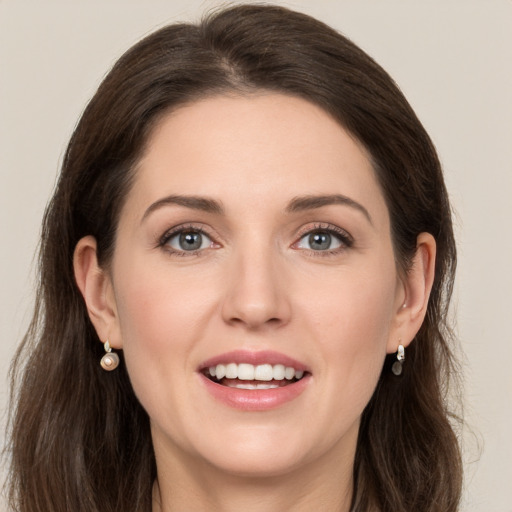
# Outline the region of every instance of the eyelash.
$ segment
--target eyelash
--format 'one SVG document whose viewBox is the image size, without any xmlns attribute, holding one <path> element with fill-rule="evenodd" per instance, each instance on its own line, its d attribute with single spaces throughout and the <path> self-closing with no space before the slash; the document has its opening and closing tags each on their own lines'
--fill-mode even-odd
<svg viewBox="0 0 512 512">
<path fill-rule="evenodd" d="M 312 226 L 308 226 L 302 229 L 296 242 L 291 245 L 292 248 L 305 251 L 311 255 L 318 257 L 326 257 L 340 253 L 352 247 L 354 243 L 352 236 L 346 231 L 338 226 L 326 223 L 317 223 Z M 174 249 L 168 245 L 171 239 L 180 234 L 188 232 L 205 236 L 211 240 L 213 245 L 220 245 L 215 242 L 214 237 L 207 232 L 203 227 L 195 224 L 188 224 L 174 227 L 166 232 L 159 240 L 157 246 L 162 248 L 167 251 L 170 255 L 182 257 L 191 256 L 199 256 L 205 252 L 205 248 L 188 251 Z M 296 246 L 306 237 L 316 233 L 324 233 L 332 235 L 340 241 L 341 246 L 334 249 L 318 250 L 302 249 Z"/>
</svg>

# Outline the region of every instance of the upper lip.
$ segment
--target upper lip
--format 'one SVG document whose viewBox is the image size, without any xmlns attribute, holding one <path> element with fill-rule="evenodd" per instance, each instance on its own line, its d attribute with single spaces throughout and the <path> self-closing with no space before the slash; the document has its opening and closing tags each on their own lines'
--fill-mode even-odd
<svg viewBox="0 0 512 512">
<path fill-rule="evenodd" d="M 269 364 L 274 365 L 281 364 L 288 367 L 292 367 L 296 370 L 301 370 L 305 372 L 309 371 L 308 367 L 304 364 L 291 357 L 275 351 L 263 350 L 259 351 L 239 350 L 234 350 L 213 357 L 203 362 L 199 367 L 199 371 L 221 364 L 226 364 L 233 363 L 240 364 L 245 363 L 255 365 Z"/>
</svg>

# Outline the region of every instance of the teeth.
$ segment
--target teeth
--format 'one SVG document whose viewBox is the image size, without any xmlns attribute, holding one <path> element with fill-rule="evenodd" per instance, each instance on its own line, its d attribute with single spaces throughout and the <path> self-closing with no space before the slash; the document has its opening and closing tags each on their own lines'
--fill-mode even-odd
<svg viewBox="0 0 512 512">
<path fill-rule="evenodd" d="M 255 368 L 253 365 L 249 364 L 239 364 L 237 374 L 239 379 L 242 380 L 255 380 Z"/>
<path fill-rule="evenodd" d="M 255 365 L 244 363 L 240 364 L 230 363 L 226 365 L 219 364 L 208 369 L 209 375 L 219 380 L 225 377 L 228 379 L 235 379 L 251 381 L 256 380 L 261 381 L 284 380 L 282 379 L 290 380 L 303 378 L 304 372 L 301 370 L 296 370 L 292 367 L 286 367 L 282 364 L 272 365 L 269 364 Z M 241 389 L 270 389 L 267 387 L 249 387 Z M 266 384 L 259 384 L 256 386 L 270 386 Z M 235 387 L 243 386 L 241 383 Z M 273 385 L 270 387 L 277 387 L 277 385 Z"/>
<path fill-rule="evenodd" d="M 295 374 L 295 369 L 291 367 L 286 367 L 285 370 L 285 378 L 288 380 L 290 380 L 294 378 Z"/>
<path fill-rule="evenodd" d="M 226 368 L 224 365 L 220 364 L 218 364 L 215 371 L 216 373 L 216 378 L 220 380 L 221 379 L 225 377 L 226 373 Z"/>
<path fill-rule="evenodd" d="M 276 380 L 283 380 L 285 377 L 285 369 L 284 365 L 279 364 L 273 366 L 273 378 Z"/>
<path fill-rule="evenodd" d="M 263 364 L 265 365 L 258 365 L 255 369 L 254 380 L 267 381 L 271 381 L 273 378 L 273 368 L 272 366 L 268 364 Z"/>
<path fill-rule="evenodd" d="M 231 379 L 236 379 L 238 375 L 238 365 L 234 363 L 229 363 L 231 364 L 226 365 L 226 378 Z"/>
<path fill-rule="evenodd" d="M 276 384 L 264 383 L 259 384 L 239 383 L 228 382 L 226 386 L 239 389 L 246 389 L 251 390 L 260 389 L 258 390 L 267 389 L 274 389 L 280 387 Z"/>
</svg>

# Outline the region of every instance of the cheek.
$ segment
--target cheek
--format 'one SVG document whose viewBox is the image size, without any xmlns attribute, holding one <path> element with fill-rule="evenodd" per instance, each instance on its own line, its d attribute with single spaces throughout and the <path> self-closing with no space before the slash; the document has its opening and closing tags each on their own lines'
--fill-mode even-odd
<svg viewBox="0 0 512 512">
<path fill-rule="evenodd" d="M 152 265 L 134 263 L 128 267 L 133 270 L 124 274 L 130 277 L 119 280 L 120 285 L 116 292 L 116 298 L 124 351 L 129 351 L 136 347 L 159 352 L 171 349 L 175 352 L 192 337 L 202 321 L 198 312 L 210 308 L 212 300 L 208 293 L 213 289 L 207 282 L 196 279 L 191 280 L 185 273 L 170 273 L 166 265 Z M 124 269 L 120 267 L 120 273 Z"/>
<path fill-rule="evenodd" d="M 178 391 L 183 382 L 182 377 L 190 366 L 190 355 L 198 343 L 204 330 L 205 319 L 207 315 L 199 314 L 212 309 L 213 298 L 208 295 L 209 286 L 196 280 L 192 282 L 176 273 L 171 276 L 166 265 L 157 265 L 139 264 L 135 262 L 117 267 L 118 275 L 124 275 L 124 279 L 119 279 L 116 291 L 116 300 L 122 346 L 129 375 L 138 398 L 149 412 L 159 409 L 162 405 L 179 399 Z"/>
<path fill-rule="evenodd" d="M 175 273 L 171 275 L 166 264 L 151 268 L 147 263 L 135 269 L 135 265 L 128 266 L 132 269 L 131 277 L 121 280 L 116 296 L 125 363 L 136 396 L 152 420 L 152 424 L 165 425 L 165 432 L 173 432 L 174 438 L 182 440 L 187 439 L 187 423 L 182 419 L 190 413 L 190 401 L 188 391 L 191 387 L 192 361 L 198 359 L 193 357 L 208 323 L 207 312 L 212 310 L 213 299 L 208 294 L 209 286 L 194 279 L 186 279 Z"/>
<path fill-rule="evenodd" d="M 381 273 L 371 272 L 361 272 L 344 275 L 316 293 L 303 303 L 303 312 L 310 320 L 310 328 L 314 333 L 324 368 L 322 374 L 334 402 L 345 401 L 344 407 L 362 411 L 372 394 L 382 369 L 389 338 L 393 336 L 393 323 L 395 303 L 396 273 L 391 266 Z"/>
<path fill-rule="evenodd" d="M 316 280 L 313 275 L 310 282 L 305 284 L 303 292 L 296 295 L 302 297 L 301 304 L 302 314 L 307 314 L 317 329 L 326 331 L 325 339 L 344 340 L 342 344 L 337 344 L 339 350 L 357 350 L 366 345 L 378 345 L 388 334 L 393 316 L 397 282 L 395 266 L 382 264 L 374 265 L 369 264 L 357 270 L 349 268 L 330 275 L 328 279 Z"/>
</svg>

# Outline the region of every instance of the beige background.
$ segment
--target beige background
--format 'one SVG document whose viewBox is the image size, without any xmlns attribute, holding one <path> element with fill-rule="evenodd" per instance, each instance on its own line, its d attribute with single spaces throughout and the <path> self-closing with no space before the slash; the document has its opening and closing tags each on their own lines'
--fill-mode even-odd
<svg viewBox="0 0 512 512">
<path fill-rule="evenodd" d="M 466 472 L 465 512 L 512 512 L 512 337 L 509 330 L 512 316 L 512 40 L 512 2 L 508 0 L 453 1 L 393 0 L 298 0 L 280 3 L 317 16 L 348 35 L 388 70 L 402 88 L 436 143 L 445 168 L 447 182 L 455 209 L 460 258 L 456 297 L 459 335 L 465 352 L 466 419 L 477 435 L 466 435 L 465 448 Z M 8 363 L 28 321 L 33 292 L 33 260 L 42 212 L 52 189 L 65 144 L 83 107 L 114 60 L 138 38 L 169 21 L 196 19 L 203 10 L 219 3 L 181 0 L 151 1 L 106 0 L 102 1 L 0 0 L 0 333 L 0 408 L 6 405 Z"/>
</svg>

